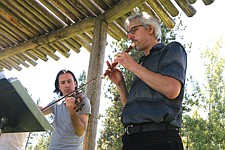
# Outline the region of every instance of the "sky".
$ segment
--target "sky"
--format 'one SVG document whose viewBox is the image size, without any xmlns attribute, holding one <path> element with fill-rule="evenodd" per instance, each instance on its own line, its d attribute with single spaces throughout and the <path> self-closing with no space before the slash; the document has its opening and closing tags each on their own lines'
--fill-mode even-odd
<svg viewBox="0 0 225 150">
<path fill-rule="evenodd" d="M 224 5 L 225 7 L 225 1 L 223 0 L 219 0 L 213 1 L 215 2 L 210 5 L 205 6 L 202 0 L 198 0 L 193 6 L 195 7 L 197 11 L 195 15 L 193 17 L 189 18 L 185 16 L 183 18 L 184 23 L 187 27 L 184 33 L 184 40 L 181 42 L 188 43 L 192 42 L 193 44 L 191 50 L 190 48 L 191 52 L 188 55 L 188 71 L 192 74 L 193 74 L 196 79 L 199 80 L 201 79 L 204 72 L 200 69 L 202 69 L 202 61 L 199 57 L 202 50 L 203 50 L 207 47 L 211 47 L 219 37 L 223 38 L 224 41 L 225 39 L 225 21 L 223 20 L 225 12 Z M 225 57 L 225 53 L 222 53 L 224 57 Z M 225 44 L 223 47 L 225 48 Z"/>
<path fill-rule="evenodd" d="M 196 78 L 201 78 L 201 63 L 199 56 L 201 50 L 210 45 L 220 36 L 225 40 L 225 22 L 222 18 L 225 13 L 225 0 L 217 0 L 212 4 L 207 6 L 201 1 L 203 0 L 199 0 L 192 6 L 197 10 L 196 14 L 192 17 L 187 17 L 184 13 L 182 16 L 184 25 L 188 26 L 182 34 L 184 35 L 184 40 L 180 41 L 182 43 L 193 43 L 190 54 L 188 52 L 188 71 L 196 76 Z M 17 77 L 23 85 L 28 91 L 32 96 L 33 100 L 35 101 L 40 98 L 42 106 L 46 106 L 53 99 L 55 95 L 53 94 L 55 77 L 58 72 L 63 69 L 71 70 L 75 75 L 78 78 L 84 69 L 87 73 L 88 68 L 89 58 L 89 52 L 83 48 L 79 54 L 71 51 L 71 55 L 68 59 L 59 54 L 57 55 L 61 58 L 57 61 L 50 59 L 46 62 L 39 60 L 37 66 L 32 66 L 32 65 L 28 68 L 21 66 L 23 68 L 21 72 L 14 69 L 10 71 L 5 70 L 5 74 L 7 78 L 12 77 Z M 103 113 L 105 108 L 108 106 L 109 100 L 105 100 L 103 96 L 100 101 L 100 113 Z M 105 59 L 107 59 L 111 51 L 109 46 L 107 46 L 106 51 Z M 102 83 L 106 82 L 104 79 Z M 110 38 L 107 39 L 110 40 Z"/>
</svg>

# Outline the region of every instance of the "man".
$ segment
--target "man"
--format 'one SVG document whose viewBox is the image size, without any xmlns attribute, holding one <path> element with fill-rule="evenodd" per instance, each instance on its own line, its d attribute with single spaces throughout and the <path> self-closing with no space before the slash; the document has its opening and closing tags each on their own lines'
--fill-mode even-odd
<svg viewBox="0 0 225 150">
<path fill-rule="evenodd" d="M 25 147 L 27 139 L 29 133 L 27 132 L 20 132 L 18 133 L 2 133 L 0 136 L 0 150 L 25 150 Z M 4 78 L 6 78 L 3 70 L 1 71 L 0 72 L 0 80 Z"/>
<path fill-rule="evenodd" d="M 61 96 L 66 96 L 64 101 L 60 104 L 56 104 L 46 109 L 42 109 L 44 114 L 46 115 L 52 113 L 54 116 L 54 131 L 53 131 L 49 147 L 49 150 L 79 150 L 83 149 L 82 146 L 83 141 L 88 122 L 89 116 L 91 113 L 91 109 L 90 102 L 88 98 L 81 94 L 78 94 L 76 90 L 78 85 L 77 81 L 74 75 L 71 71 L 67 70 L 62 70 L 57 74 L 55 82 L 55 88 L 54 92 L 60 95 Z M 82 103 L 82 109 L 76 110 L 77 106 L 75 102 L 75 98 L 76 99 L 81 103 Z M 70 96 L 71 91 L 75 96 Z"/>
<path fill-rule="evenodd" d="M 144 52 L 144 56 L 140 58 L 140 63 L 138 63 L 127 53 L 119 53 L 115 59 L 115 61 L 131 72 L 135 75 L 130 91 L 127 90 L 124 78 L 121 72 L 117 68 L 112 69 L 109 75 L 109 79 L 116 85 L 122 103 L 124 107 L 122 114 L 122 122 L 125 128 L 125 133 L 122 138 L 123 146 L 123 150 L 180 150 L 184 148 L 178 130 L 181 126 L 182 102 L 184 95 L 184 89 L 186 74 L 187 56 L 185 51 L 181 44 L 177 42 L 173 42 L 167 45 L 160 43 L 161 35 L 161 30 L 160 23 L 154 18 L 144 12 L 130 17 L 126 21 L 126 26 L 128 33 L 128 37 L 135 45 L 135 50 Z M 111 66 L 109 62 L 107 62 L 109 69 Z"/>
</svg>

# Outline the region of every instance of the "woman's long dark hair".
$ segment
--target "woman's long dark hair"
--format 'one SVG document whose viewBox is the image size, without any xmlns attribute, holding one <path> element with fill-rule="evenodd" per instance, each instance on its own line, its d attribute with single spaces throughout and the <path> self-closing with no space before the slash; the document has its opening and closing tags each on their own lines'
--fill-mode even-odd
<svg viewBox="0 0 225 150">
<path fill-rule="evenodd" d="M 68 73 L 72 75 L 74 80 L 77 84 L 77 85 L 76 89 L 78 87 L 78 83 L 76 78 L 74 74 L 69 70 L 63 70 L 59 71 L 59 72 L 56 77 L 55 82 L 55 91 L 54 89 L 53 93 L 58 93 L 56 94 L 60 93 L 60 96 L 63 96 L 63 94 L 59 89 L 59 76 L 63 74 Z"/>
</svg>

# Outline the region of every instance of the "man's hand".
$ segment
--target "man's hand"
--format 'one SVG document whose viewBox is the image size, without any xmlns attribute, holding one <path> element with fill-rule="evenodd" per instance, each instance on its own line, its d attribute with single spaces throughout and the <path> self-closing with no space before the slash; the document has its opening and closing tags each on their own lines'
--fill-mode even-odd
<svg viewBox="0 0 225 150">
<path fill-rule="evenodd" d="M 73 109 L 77 111 L 75 112 L 77 112 L 83 108 L 84 104 L 82 102 L 82 98 L 83 100 L 84 96 L 82 92 L 76 92 L 78 93 L 71 95 L 73 96 L 67 97 L 66 97 L 65 101 L 66 107 L 69 109 Z"/>
<path fill-rule="evenodd" d="M 121 82 L 123 77 L 122 76 L 121 70 L 120 72 L 115 66 L 108 75 L 108 77 L 113 83 L 117 85 Z M 111 68 L 111 64 L 107 61 L 106 63 L 107 63 L 108 68 Z"/>
</svg>

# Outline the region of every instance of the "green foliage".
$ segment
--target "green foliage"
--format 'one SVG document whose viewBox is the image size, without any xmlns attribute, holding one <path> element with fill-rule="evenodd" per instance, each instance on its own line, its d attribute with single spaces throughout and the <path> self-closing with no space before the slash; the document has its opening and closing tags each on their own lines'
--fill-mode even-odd
<svg viewBox="0 0 225 150">
<path fill-rule="evenodd" d="M 177 39 L 183 39 L 182 32 L 183 31 L 185 30 L 186 26 L 184 26 L 182 20 L 181 21 L 181 16 L 177 16 L 179 17 L 174 18 L 174 22 L 176 23 L 175 27 L 173 29 L 167 28 L 166 27 L 163 23 L 162 26 L 162 40 L 161 38 L 162 43 L 168 44 L 170 42 Z M 178 33 L 179 30 L 179 35 Z"/>
<path fill-rule="evenodd" d="M 225 149 L 224 127 L 225 125 L 225 90 L 224 86 L 225 82 L 224 76 L 225 60 L 223 56 L 221 56 L 220 52 L 222 42 L 218 40 L 211 49 L 207 48 L 202 53 L 202 59 L 204 60 L 205 74 L 205 81 L 202 85 L 197 82 L 195 82 L 190 78 L 192 85 L 192 92 L 188 93 L 185 98 L 186 103 L 190 110 L 185 112 L 193 112 L 192 115 L 186 113 L 183 117 L 183 126 L 181 134 L 183 136 L 184 142 L 186 149 L 194 150 L 199 149 L 216 150 L 220 150 Z M 203 113 L 202 115 L 201 110 Z"/>
<path fill-rule="evenodd" d="M 37 145 L 34 146 L 33 150 L 48 150 L 49 143 L 50 141 L 51 133 L 52 132 L 48 131 L 43 133 L 39 136 Z"/>
<path fill-rule="evenodd" d="M 80 75 L 78 79 L 78 84 L 79 82 L 78 87 L 78 88 L 87 82 L 85 82 L 86 80 L 86 73 L 83 69 L 83 71 Z M 85 92 L 86 86 L 83 86 L 81 89 L 81 91 Z"/>
</svg>

